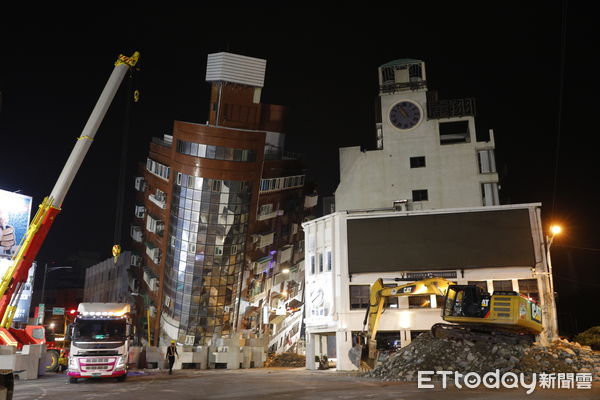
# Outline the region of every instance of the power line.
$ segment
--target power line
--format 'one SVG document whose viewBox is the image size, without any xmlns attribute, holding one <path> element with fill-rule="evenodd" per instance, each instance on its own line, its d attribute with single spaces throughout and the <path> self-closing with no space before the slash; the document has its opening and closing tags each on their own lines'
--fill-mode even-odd
<svg viewBox="0 0 600 400">
<path fill-rule="evenodd" d="M 578 249 L 592 251 L 600 251 L 600 248 L 594 248 L 578 246 L 568 245 L 562 245 L 554 244 L 553 247 L 573 248 Z"/>
</svg>

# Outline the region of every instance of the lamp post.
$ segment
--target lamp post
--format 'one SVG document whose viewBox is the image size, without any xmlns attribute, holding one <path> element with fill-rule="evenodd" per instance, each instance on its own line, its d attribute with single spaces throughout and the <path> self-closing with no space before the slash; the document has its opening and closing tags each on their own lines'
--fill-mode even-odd
<svg viewBox="0 0 600 400">
<path fill-rule="evenodd" d="M 546 300 L 548 308 L 550 311 L 550 316 L 548 338 L 550 343 L 554 340 L 558 338 L 558 329 L 557 314 L 554 288 L 552 266 L 550 249 L 556 235 L 558 235 L 562 232 L 562 228 L 558 225 L 552 225 L 550 228 L 550 235 L 545 235 L 546 245 L 547 275 L 547 281 L 549 288 L 549 292 Z"/>
<path fill-rule="evenodd" d="M 45 289 L 46 279 L 48 272 L 50 272 L 61 269 L 72 269 L 72 266 L 57 266 L 48 268 L 48 263 L 45 263 L 43 283 L 42 287 L 42 291 L 40 301 L 40 306 L 38 309 L 38 323 L 42 325 L 44 320 L 45 306 L 44 299 L 45 293 Z"/>
</svg>

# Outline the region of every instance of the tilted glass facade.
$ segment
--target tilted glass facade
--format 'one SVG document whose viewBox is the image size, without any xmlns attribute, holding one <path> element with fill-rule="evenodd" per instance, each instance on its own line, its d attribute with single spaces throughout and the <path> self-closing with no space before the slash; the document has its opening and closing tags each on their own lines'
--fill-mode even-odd
<svg viewBox="0 0 600 400">
<path fill-rule="evenodd" d="M 163 312 L 170 317 L 178 332 L 176 340 L 181 343 L 205 346 L 214 335 L 225 335 L 231 333 L 233 327 L 242 272 L 250 199 L 250 186 L 248 182 L 210 179 L 177 173 L 173 188 L 170 224 L 170 244 L 168 248 L 165 269 L 164 305 Z"/>
</svg>

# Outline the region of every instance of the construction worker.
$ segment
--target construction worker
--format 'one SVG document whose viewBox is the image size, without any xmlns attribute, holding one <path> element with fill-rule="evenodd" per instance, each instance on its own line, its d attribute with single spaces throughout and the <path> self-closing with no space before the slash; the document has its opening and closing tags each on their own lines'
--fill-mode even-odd
<svg viewBox="0 0 600 400">
<path fill-rule="evenodd" d="M 175 359 L 176 356 L 179 357 L 176 345 L 174 340 L 171 340 L 171 341 L 166 353 L 168 362 L 169 364 L 169 374 L 172 374 L 172 369 Z"/>
</svg>

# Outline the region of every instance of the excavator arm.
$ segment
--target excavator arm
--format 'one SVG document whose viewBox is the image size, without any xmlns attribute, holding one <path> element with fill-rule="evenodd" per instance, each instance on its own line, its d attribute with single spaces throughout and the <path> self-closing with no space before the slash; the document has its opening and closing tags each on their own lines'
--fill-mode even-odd
<svg viewBox="0 0 600 400">
<path fill-rule="evenodd" d="M 373 368 L 377 353 L 377 348 L 376 335 L 386 299 L 393 297 L 398 297 L 424 295 L 434 295 L 445 296 L 449 286 L 455 284 L 447 279 L 434 277 L 393 287 L 386 287 L 381 278 L 374 282 L 370 291 L 370 298 L 363 324 L 363 333 L 366 337 L 368 348 L 368 355 L 363 353 L 363 360 L 369 367 Z"/>
</svg>

